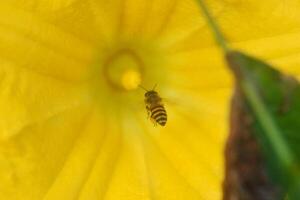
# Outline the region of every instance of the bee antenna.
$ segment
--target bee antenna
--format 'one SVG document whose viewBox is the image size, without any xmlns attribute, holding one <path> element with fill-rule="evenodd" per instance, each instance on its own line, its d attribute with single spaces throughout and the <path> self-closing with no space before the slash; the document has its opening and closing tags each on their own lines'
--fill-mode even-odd
<svg viewBox="0 0 300 200">
<path fill-rule="evenodd" d="M 153 88 L 152 90 L 153 90 L 157 87 L 157 83 L 156 83 Z"/>
<path fill-rule="evenodd" d="M 142 86 L 143 85 L 138 85 L 139 87 L 148 92 L 149 91 Z"/>
</svg>

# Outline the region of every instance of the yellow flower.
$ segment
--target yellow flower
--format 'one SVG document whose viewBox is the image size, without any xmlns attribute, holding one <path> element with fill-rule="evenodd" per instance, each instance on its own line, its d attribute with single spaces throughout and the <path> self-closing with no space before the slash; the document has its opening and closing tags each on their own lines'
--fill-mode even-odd
<svg viewBox="0 0 300 200">
<path fill-rule="evenodd" d="M 223 177 L 223 149 L 227 131 L 227 110 L 231 87 L 230 77 L 223 63 L 221 54 L 215 46 L 206 23 L 193 0 L 52 0 L 0 1 L 0 199 L 15 200 L 44 200 L 150 199 L 196 199 L 213 200 L 221 198 L 221 185 Z M 299 73 L 300 23 L 300 3 L 296 0 L 283 1 L 279 0 L 256 1 L 248 0 L 209 0 L 208 4 L 230 41 L 236 45 L 283 67 L 287 72 Z M 157 83 L 157 90 L 164 99 L 168 115 L 168 121 L 165 127 L 154 127 L 148 118 L 143 103 L 144 91 L 138 88 L 139 84 L 150 89 Z"/>
</svg>

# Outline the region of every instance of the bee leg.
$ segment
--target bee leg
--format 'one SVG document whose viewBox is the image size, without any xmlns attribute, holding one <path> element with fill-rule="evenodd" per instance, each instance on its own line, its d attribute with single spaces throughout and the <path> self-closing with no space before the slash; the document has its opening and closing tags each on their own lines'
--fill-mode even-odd
<svg viewBox="0 0 300 200">
<path fill-rule="evenodd" d="M 157 127 L 157 123 L 152 117 L 151 120 L 155 127 L 156 125 Z"/>
<path fill-rule="evenodd" d="M 151 118 L 150 117 L 150 111 L 147 111 L 147 119 Z"/>
<path fill-rule="evenodd" d="M 151 118 L 150 117 L 151 112 L 150 111 L 148 106 L 146 106 L 147 114 L 147 119 Z"/>
</svg>

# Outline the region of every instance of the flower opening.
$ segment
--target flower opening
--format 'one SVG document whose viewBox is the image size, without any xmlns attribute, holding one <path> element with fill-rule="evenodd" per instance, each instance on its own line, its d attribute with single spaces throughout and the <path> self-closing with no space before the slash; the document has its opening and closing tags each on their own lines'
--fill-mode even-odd
<svg viewBox="0 0 300 200">
<path fill-rule="evenodd" d="M 141 82 L 144 65 L 142 60 L 135 53 L 135 52 L 128 49 L 122 49 L 107 58 L 103 65 L 103 73 L 104 77 L 109 85 L 115 89 L 120 90 L 132 90 L 136 89 Z"/>
</svg>

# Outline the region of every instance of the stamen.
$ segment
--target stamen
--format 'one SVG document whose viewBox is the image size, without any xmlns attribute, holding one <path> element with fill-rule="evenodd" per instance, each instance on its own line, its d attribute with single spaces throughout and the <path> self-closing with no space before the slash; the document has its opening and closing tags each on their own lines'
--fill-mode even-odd
<svg viewBox="0 0 300 200">
<path fill-rule="evenodd" d="M 136 53 L 131 50 L 127 49 L 123 49 L 119 51 L 118 51 L 109 57 L 108 58 L 104 64 L 104 76 L 107 81 L 109 85 L 116 89 L 123 90 L 133 90 L 137 88 L 141 82 L 142 78 L 143 64 L 141 60 L 138 55 L 134 54 Z"/>
<path fill-rule="evenodd" d="M 140 85 L 141 81 L 141 75 L 138 71 L 130 69 L 126 71 L 125 71 L 122 76 L 122 83 L 123 87 L 127 90 L 133 90 L 135 89 Z"/>
</svg>

